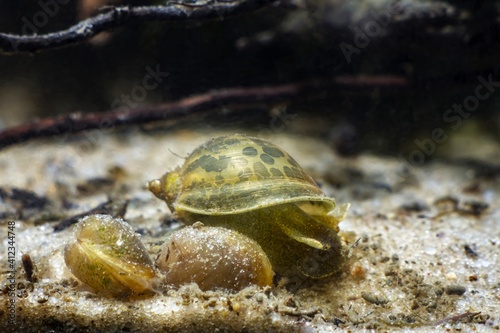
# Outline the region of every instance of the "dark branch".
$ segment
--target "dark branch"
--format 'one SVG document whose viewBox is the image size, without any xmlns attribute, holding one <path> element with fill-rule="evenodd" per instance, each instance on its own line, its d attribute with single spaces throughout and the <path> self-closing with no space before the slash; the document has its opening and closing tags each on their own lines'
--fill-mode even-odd
<svg viewBox="0 0 500 333">
<path fill-rule="evenodd" d="M 35 138 L 55 136 L 67 133 L 74 133 L 94 129 L 100 129 L 129 124 L 140 124 L 164 120 L 176 120 L 218 108 L 229 106 L 277 103 L 319 94 L 343 87 L 350 89 L 355 88 L 373 88 L 378 86 L 399 87 L 409 86 L 408 80 L 402 77 L 384 76 L 340 77 L 332 81 L 312 81 L 304 83 L 248 88 L 234 88 L 210 91 L 206 93 L 189 97 L 173 102 L 133 109 L 120 109 L 102 113 L 72 114 L 55 118 L 48 118 L 6 129 L 0 132 L 0 149 Z M 233 111 L 245 111 L 243 109 Z"/>
<path fill-rule="evenodd" d="M 11 53 L 32 52 L 71 45 L 91 38 L 101 32 L 125 25 L 132 22 L 161 21 L 173 22 L 177 21 L 200 20 L 220 19 L 257 10 L 271 3 L 276 0 L 238 0 L 222 1 L 214 0 L 202 6 L 191 6 L 176 4 L 165 6 L 121 7 L 110 7 L 106 12 L 83 21 L 65 30 L 41 35 L 25 36 L 0 33 L 0 51 Z"/>
</svg>

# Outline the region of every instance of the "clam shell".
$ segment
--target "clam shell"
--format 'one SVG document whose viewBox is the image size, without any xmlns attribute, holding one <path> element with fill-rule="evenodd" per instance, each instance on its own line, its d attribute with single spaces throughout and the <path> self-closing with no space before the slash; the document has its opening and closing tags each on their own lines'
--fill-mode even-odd
<svg viewBox="0 0 500 333">
<path fill-rule="evenodd" d="M 154 264 L 142 242 L 131 226 L 121 219 L 114 218 L 108 215 L 91 215 L 81 219 L 75 228 L 73 241 L 65 246 L 64 257 L 66 264 L 74 276 L 100 294 L 114 296 L 126 296 L 133 293 L 138 294 L 153 290 L 151 284 L 155 276 Z"/>
<path fill-rule="evenodd" d="M 263 286 L 271 285 L 274 273 L 268 258 L 258 243 L 238 232 L 220 227 L 200 227 L 200 223 L 185 228 L 172 234 L 169 242 L 165 245 L 156 262 L 157 267 L 165 274 L 165 280 L 167 284 L 177 286 L 194 282 L 203 290 L 224 289 L 235 291 L 242 289 L 252 284 Z"/>
</svg>

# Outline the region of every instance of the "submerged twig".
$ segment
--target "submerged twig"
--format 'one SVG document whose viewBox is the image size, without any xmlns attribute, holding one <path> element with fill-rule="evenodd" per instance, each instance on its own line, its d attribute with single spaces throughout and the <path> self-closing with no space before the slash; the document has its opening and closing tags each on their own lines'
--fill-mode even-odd
<svg viewBox="0 0 500 333">
<path fill-rule="evenodd" d="M 466 312 L 460 314 L 447 317 L 437 321 L 433 324 L 436 326 L 449 322 L 456 322 L 465 318 L 472 318 L 480 314 L 482 312 Z"/>
<path fill-rule="evenodd" d="M 366 76 L 361 84 L 354 79 L 347 82 L 340 80 L 329 81 L 315 80 L 309 82 L 272 86 L 236 88 L 213 90 L 202 94 L 184 98 L 174 102 L 136 108 L 119 110 L 100 113 L 74 114 L 44 119 L 10 128 L 0 131 L 0 149 L 35 138 L 55 136 L 70 133 L 74 133 L 94 129 L 101 129 L 104 123 L 109 128 L 122 125 L 133 124 L 140 124 L 157 121 L 172 120 L 177 120 L 213 109 L 230 106 L 275 103 L 317 94 L 336 88 L 345 87 L 349 88 L 358 87 L 366 87 Z M 396 84 L 392 76 L 375 76 L 370 79 L 370 88 L 378 86 L 390 86 L 389 82 L 394 86 L 406 86 L 410 83 L 406 78 L 400 77 Z M 236 112 L 245 110 L 233 110 Z"/>
<path fill-rule="evenodd" d="M 284 307 L 286 308 L 279 308 L 278 311 L 280 314 L 299 317 L 313 317 L 317 314 L 322 313 L 321 309 L 315 308 L 315 307 L 308 309 L 301 310 L 299 309 L 288 307 Z"/>
<path fill-rule="evenodd" d="M 271 3 L 275 0 L 234 0 L 222 1 L 212 0 L 201 6 L 189 6 L 181 4 L 174 4 L 162 6 L 152 6 L 130 7 L 126 6 L 116 7 L 110 7 L 103 13 L 80 22 L 66 30 L 40 35 L 28 36 L 0 33 L 0 51 L 17 53 L 24 52 L 32 52 L 66 46 L 88 40 L 99 33 L 131 23 L 153 21 L 165 21 L 169 22 L 180 21 L 220 19 L 257 10 Z"/>
</svg>

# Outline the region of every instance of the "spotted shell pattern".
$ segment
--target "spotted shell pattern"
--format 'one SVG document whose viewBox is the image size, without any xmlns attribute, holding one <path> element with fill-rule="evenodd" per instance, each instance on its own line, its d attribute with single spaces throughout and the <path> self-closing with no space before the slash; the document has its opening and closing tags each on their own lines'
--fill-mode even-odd
<svg viewBox="0 0 500 333">
<path fill-rule="evenodd" d="M 220 215 L 241 213 L 278 204 L 305 201 L 320 203 L 323 214 L 335 208 L 335 201 L 331 198 L 327 198 L 311 177 L 305 173 L 296 161 L 287 153 L 275 145 L 261 139 L 239 135 L 230 135 L 216 138 L 200 146 L 192 152 L 181 168 L 177 171 L 179 175 L 175 210 L 188 211 L 194 213 L 212 215 Z"/>
<path fill-rule="evenodd" d="M 171 211 L 180 219 L 188 225 L 200 221 L 207 225 L 223 227 L 235 230 L 257 241 L 269 258 L 275 272 L 281 275 L 292 275 L 297 274 L 315 278 L 322 278 L 338 271 L 343 262 L 344 252 L 338 233 L 338 225 L 348 211 L 349 203 L 337 206 L 334 199 L 326 196 L 311 177 L 307 175 L 295 160 L 287 153 L 272 143 L 256 138 L 237 134 L 212 139 L 194 150 L 183 165 L 148 184 L 151 192 L 166 202 Z M 316 260 L 317 257 L 328 258 L 323 260 Z"/>
</svg>

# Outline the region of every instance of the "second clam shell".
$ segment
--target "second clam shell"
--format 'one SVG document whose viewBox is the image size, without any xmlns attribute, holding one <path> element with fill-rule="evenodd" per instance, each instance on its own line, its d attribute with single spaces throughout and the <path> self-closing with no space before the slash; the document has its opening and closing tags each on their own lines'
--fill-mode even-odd
<svg viewBox="0 0 500 333">
<path fill-rule="evenodd" d="M 223 289 L 235 291 L 242 289 L 252 284 L 267 286 L 272 284 L 273 272 L 270 261 L 258 243 L 244 235 L 235 231 L 218 227 L 203 227 L 199 222 L 193 226 L 189 226 L 172 234 L 170 239 L 161 252 L 156 262 L 157 267 L 165 274 L 165 280 L 168 285 L 177 286 L 194 281 L 202 290 Z"/>
</svg>

